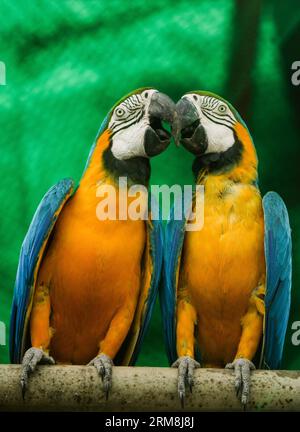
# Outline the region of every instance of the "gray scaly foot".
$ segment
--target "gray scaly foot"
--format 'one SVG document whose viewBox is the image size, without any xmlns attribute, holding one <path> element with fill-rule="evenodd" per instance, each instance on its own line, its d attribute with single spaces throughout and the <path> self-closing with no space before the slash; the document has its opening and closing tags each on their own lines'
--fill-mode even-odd
<svg viewBox="0 0 300 432">
<path fill-rule="evenodd" d="M 250 393 L 251 373 L 252 370 L 255 370 L 255 366 L 249 359 L 239 358 L 230 363 L 225 366 L 226 369 L 230 369 L 234 370 L 235 374 L 235 387 L 237 396 L 245 407 L 249 400 Z"/>
<path fill-rule="evenodd" d="M 188 356 L 182 356 L 177 359 L 171 366 L 178 369 L 178 393 L 182 408 L 184 408 L 185 390 L 187 384 L 192 394 L 192 388 L 194 384 L 194 369 L 199 368 L 200 364 L 192 358 Z"/>
<path fill-rule="evenodd" d="M 112 359 L 108 356 L 104 354 L 101 354 L 97 356 L 89 363 L 88 362 L 88 366 L 94 366 L 96 369 L 99 375 L 102 379 L 103 384 L 103 388 L 106 396 L 106 400 L 108 400 L 109 392 L 111 388 L 112 384 L 112 371 L 113 363 Z"/>
<path fill-rule="evenodd" d="M 47 354 L 42 350 L 37 348 L 33 348 L 28 349 L 24 355 L 22 362 L 21 379 L 20 381 L 21 385 L 22 394 L 23 400 L 25 397 L 26 390 L 28 384 L 29 376 L 36 368 L 37 364 L 45 364 L 54 365 L 55 363 L 54 359 Z"/>
</svg>

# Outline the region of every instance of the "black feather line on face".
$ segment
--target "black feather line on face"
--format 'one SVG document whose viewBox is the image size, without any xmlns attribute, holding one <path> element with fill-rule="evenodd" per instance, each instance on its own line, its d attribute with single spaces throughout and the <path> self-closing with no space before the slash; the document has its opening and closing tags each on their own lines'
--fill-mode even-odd
<svg viewBox="0 0 300 432">
<path fill-rule="evenodd" d="M 137 123 L 143 118 L 144 114 L 144 110 L 139 110 L 139 111 L 127 118 L 123 120 L 119 120 L 117 125 L 115 122 L 111 127 L 112 132 L 113 131 L 111 136 L 113 137 L 116 133 L 128 128 L 133 125 Z"/>
<path fill-rule="evenodd" d="M 214 123 L 220 125 L 225 126 L 232 130 L 234 130 L 232 126 L 233 126 L 235 122 L 225 119 L 221 117 L 218 117 L 209 113 L 204 110 L 202 110 L 202 113 L 203 115 Z M 218 119 L 219 121 L 216 120 Z M 228 124 L 227 122 L 228 120 Z"/>
<path fill-rule="evenodd" d="M 234 144 L 230 148 L 225 151 L 220 153 L 216 152 L 204 154 L 198 157 L 194 160 L 192 169 L 195 177 L 197 178 L 200 171 L 205 170 L 209 173 L 219 174 L 227 172 L 231 170 L 235 166 L 239 163 L 242 157 L 243 149 L 243 144 L 238 138 L 235 131 L 233 130 L 235 140 Z"/>
</svg>

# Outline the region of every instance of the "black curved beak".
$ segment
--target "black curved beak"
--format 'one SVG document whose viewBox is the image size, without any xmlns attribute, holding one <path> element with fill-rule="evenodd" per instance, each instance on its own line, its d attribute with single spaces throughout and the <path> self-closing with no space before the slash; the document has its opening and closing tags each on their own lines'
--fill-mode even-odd
<svg viewBox="0 0 300 432">
<path fill-rule="evenodd" d="M 172 135 L 163 127 L 163 122 L 169 123 L 173 129 L 174 120 L 176 117 L 176 105 L 168 96 L 160 92 L 153 93 L 150 103 L 149 110 L 149 121 L 150 125 L 145 132 L 144 145 L 146 153 L 150 157 L 157 155 L 164 151 L 170 143 Z"/>
<path fill-rule="evenodd" d="M 189 151 L 194 154 L 198 156 L 204 153 L 208 146 L 206 133 L 200 121 L 198 112 L 194 104 L 186 98 L 182 98 L 176 105 L 177 120 L 177 124 L 176 129 L 173 130 L 174 138 L 177 145 L 180 143 Z"/>
</svg>

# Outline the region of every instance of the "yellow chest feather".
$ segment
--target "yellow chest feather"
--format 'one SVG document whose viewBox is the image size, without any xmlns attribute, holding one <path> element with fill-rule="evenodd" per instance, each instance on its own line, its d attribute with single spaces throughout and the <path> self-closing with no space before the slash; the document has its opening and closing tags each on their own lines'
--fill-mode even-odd
<svg viewBox="0 0 300 432">
<path fill-rule="evenodd" d="M 262 207 L 260 194 L 255 186 L 248 184 L 234 183 L 215 176 L 205 182 L 204 217 L 204 225 L 200 231 L 187 232 L 185 240 L 182 259 L 180 284 L 187 286 L 192 296 L 194 304 L 199 313 L 222 319 L 231 319 L 233 315 L 242 316 L 248 305 L 250 294 L 258 285 L 265 272 L 264 255 L 264 231 Z"/>
</svg>

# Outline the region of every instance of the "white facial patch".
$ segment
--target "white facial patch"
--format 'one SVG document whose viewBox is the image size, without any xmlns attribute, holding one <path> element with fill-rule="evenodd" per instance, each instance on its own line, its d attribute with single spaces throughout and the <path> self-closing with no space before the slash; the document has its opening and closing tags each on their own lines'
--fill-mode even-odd
<svg viewBox="0 0 300 432">
<path fill-rule="evenodd" d="M 200 121 L 206 132 L 208 140 L 208 146 L 205 153 L 220 153 L 226 151 L 235 144 L 235 137 L 232 129 L 236 121 L 236 119 L 226 103 L 218 99 L 208 95 L 188 94 L 183 97 L 187 99 L 196 107 Z"/>
<path fill-rule="evenodd" d="M 144 148 L 144 138 L 145 132 L 150 123 L 149 122 L 149 108 L 152 96 L 158 90 L 151 89 L 149 90 L 145 90 L 139 94 L 134 94 L 130 96 L 122 102 L 115 108 L 110 120 L 108 127 L 112 132 L 113 138 L 113 142 L 111 150 L 115 158 L 122 160 L 125 160 L 134 157 L 148 157 Z"/>
</svg>

